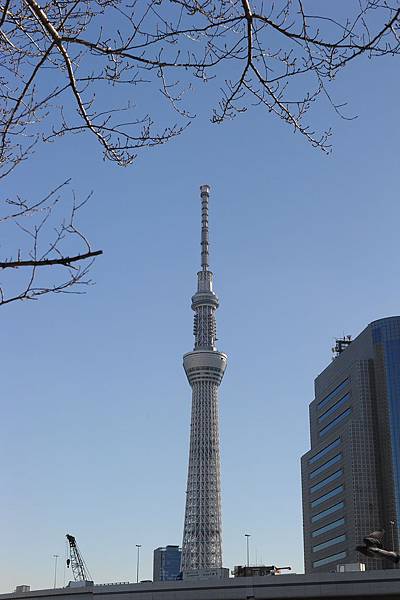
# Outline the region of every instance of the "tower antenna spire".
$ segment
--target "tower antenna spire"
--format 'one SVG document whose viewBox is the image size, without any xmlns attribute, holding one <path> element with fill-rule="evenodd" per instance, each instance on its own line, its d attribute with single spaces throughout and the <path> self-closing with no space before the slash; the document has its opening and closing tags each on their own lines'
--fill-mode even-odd
<svg viewBox="0 0 400 600">
<path fill-rule="evenodd" d="M 207 271 L 209 266 L 209 240 L 208 217 L 208 205 L 209 201 L 210 185 L 202 185 L 200 187 L 202 206 L 202 214 L 201 243 L 201 266 L 203 271 Z"/>
</svg>

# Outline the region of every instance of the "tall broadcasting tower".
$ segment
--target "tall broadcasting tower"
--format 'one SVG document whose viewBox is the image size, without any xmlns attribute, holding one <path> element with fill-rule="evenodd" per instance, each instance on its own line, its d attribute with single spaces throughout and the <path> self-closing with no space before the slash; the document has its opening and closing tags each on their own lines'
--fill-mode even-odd
<svg viewBox="0 0 400 600">
<path fill-rule="evenodd" d="M 183 572 L 222 567 L 221 531 L 220 459 L 218 413 L 218 389 L 223 377 L 227 362 L 227 356 L 216 349 L 216 325 L 215 312 L 219 305 L 218 299 L 212 288 L 213 274 L 209 269 L 208 206 L 210 189 L 208 185 L 201 186 L 202 219 L 201 242 L 201 271 L 197 273 L 198 281 L 197 291 L 192 298 L 191 308 L 194 312 L 194 331 L 195 341 L 194 350 L 184 355 L 183 360 L 184 368 L 189 382 L 192 388 L 192 411 L 187 491 L 181 567 Z"/>
</svg>

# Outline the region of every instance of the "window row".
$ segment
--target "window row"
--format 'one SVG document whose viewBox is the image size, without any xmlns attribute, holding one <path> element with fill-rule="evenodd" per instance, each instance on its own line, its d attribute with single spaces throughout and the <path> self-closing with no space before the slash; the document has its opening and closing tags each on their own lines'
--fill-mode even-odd
<svg viewBox="0 0 400 600">
<path fill-rule="evenodd" d="M 310 488 L 310 492 L 312 493 L 322 488 L 329 483 L 337 479 L 343 475 L 343 471 L 344 470 L 340 469 L 327 477 L 317 484 L 316 484 Z"/>
<path fill-rule="evenodd" d="M 337 426 L 337 425 L 351 414 L 352 410 L 352 408 L 350 407 L 338 416 L 325 427 L 324 428 L 320 430 L 319 435 L 321 437 L 325 435 L 332 429 Z"/>
<path fill-rule="evenodd" d="M 308 460 L 308 464 L 312 464 L 316 462 L 331 450 L 339 446 L 340 442 L 340 437 L 339 437 L 315 455 Z"/>
<path fill-rule="evenodd" d="M 311 520 L 311 522 L 316 522 L 322 519 L 326 516 L 344 508 L 344 502 L 342 501 L 338 503 L 313 516 Z"/>
<path fill-rule="evenodd" d="M 347 402 L 350 400 L 350 392 L 348 392 L 339 400 L 334 404 L 325 412 L 318 418 L 318 422 L 322 422 Z"/>
<path fill-rule="evenodd" d="M 314 478 L 333 465 L 339 462 L 342 458 L 342 454 L 340 453 L 335 456 L 309 474 L 309 478 L 312 479 Z"/>
<path fill-rule="evenodd" d="M 347 553 L 348 552 L 344 551 L 333 555 L 331 555 L 323 559 L 313 562 L 313 568 L 316 568 L 332 562 L 337 561 L 347 556 Z"/>
<path fill-rule="evenodd" d="M 324 502 L 329 499 L 343 492 L 344 490 L 344 486 L 340 485 L 329 492 L 311 502 L 311 508 L 313 508 Z"/>
<path fill-rule="evenodd" d="M 187 369 L 187 372 L 200 371 L 209 371 L 220 372 L 221 370 L 220 368 L 208 366 L 197 366 L 199 367 L 194 367 Z"/>
<path fill-rule="evenodd" d="M 311 534 L 312 537 L 316 537 L 323 534 L 324 533 L 340 526 L 344 524 L 346 519 L 342 518 L 341 518 L 324 526 L 318 529 L 313 531 Z"/>
<path fill-rule="evenodd" d="M 347 378 L 340 384 L 329 394 L 321 401 L 318 404 L 318 409 L 322 409 L 325 406 L 340 392 L 347 386 L 350 382 L 349 378 Z"/>
<path fill-rule="evenodd" d="M 312 547 L 312 552 L 316 552 L 322 550 L 331 546 L 345 541 L 346 539 L 346 535 L 344 534 L 339 536 L 338 536 L 320 544 L 316 545 Z"/>
</svg>

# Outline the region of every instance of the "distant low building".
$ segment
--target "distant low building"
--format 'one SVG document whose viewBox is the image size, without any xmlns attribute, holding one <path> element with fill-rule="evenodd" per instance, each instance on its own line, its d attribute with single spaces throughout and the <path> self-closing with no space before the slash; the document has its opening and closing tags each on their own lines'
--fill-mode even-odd
<svg viewBox="0 0 400 600">
<path fill-rule="evenodd" d="M 233 573 L 234 577 L 256 577 L 263 576 L 280 575 L 282 571 L 291 571 L 291 567 L 276 567 L 275 565 L 265 566 L 267 565 L 249 566 L 243 566 L 239 565 L 234 567 Z"/>
<path fill-rule="evenodd" d="M 189 570 L 183 572 L 183 580 L 194 579 L 199 580 L 220 579 L 224 579 L 229 578 L 229 569 L 222 567 L 216 567 L 212 568 L 208 568 Z"/>
<path fill-rule="evenodd" d="M 173 581 L 177 579 L 180 573 L 181 555 L 181 548 L 176 545 L 168 545 L 165 547 L 160 547 L 154 550 L 153 561 L 153 581 Z"/>
<path fill-rule="evenodd" d="M 364 567 L 367 566 L 363 563 L 349 563 L 347 564 L 337 565 L 336 568 L 336 572 L 340 573 L 355 572 L 363 572 L 367 569 Z"/>
</svg>

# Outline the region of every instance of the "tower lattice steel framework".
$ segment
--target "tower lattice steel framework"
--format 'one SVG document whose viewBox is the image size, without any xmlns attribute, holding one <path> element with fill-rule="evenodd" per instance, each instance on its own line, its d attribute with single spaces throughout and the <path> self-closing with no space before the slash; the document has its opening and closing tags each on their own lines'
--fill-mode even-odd
<svg viewBox="0 0 400 600">
<path fill-rule="evenodd" d="M 194 350 L 184 355 L 183 360 L 185 372 L 192 388 L 192 410 L 187 490 L 181 568 L 183 572 L 204 569 L 222 567 L 221 530 L 220 452 L 219 448 L 218 391 L 227 363 L 227 356 L 216 349 L 216 325 L 215 312 L 219 305 L 218 299 L 212 288 L 213 274 L 209 269 L 208 205 L 210 187 L 204 184 L 201 188 L 202 218 L 201 241 L 201 269 L 198 273 L 198 284 L 197 291 L 192 298 L 192 309 L 195 313 L 194 318 L 194 331 L 195 341 Z"/>
</svg>

